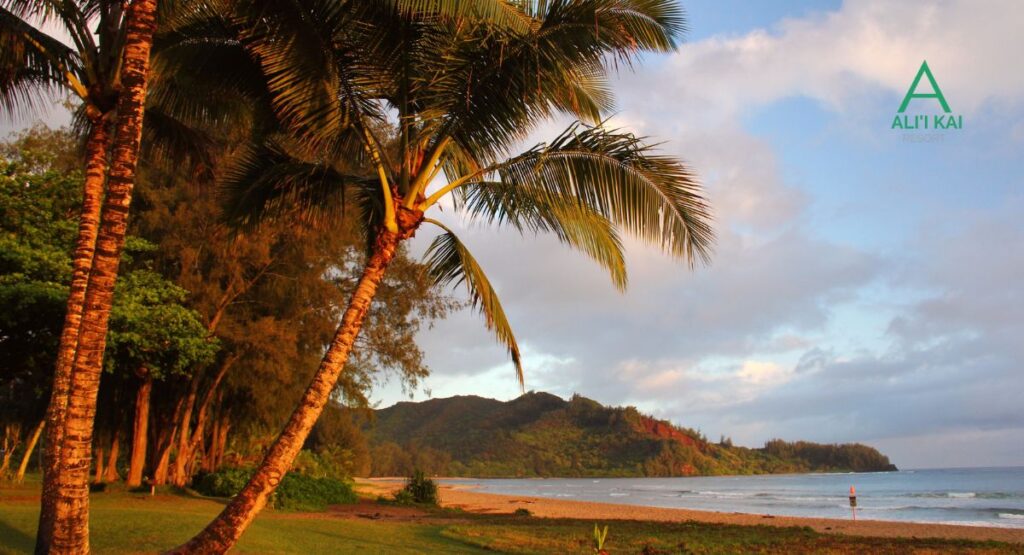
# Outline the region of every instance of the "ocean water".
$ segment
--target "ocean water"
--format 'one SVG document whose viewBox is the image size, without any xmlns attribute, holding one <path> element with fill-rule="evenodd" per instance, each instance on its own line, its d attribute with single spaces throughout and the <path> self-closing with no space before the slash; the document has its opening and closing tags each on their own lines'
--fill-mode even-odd
<svg viewBox="0 0 1024 555">
<path fill-rule="evenodd" d="M 445 483 L 475 486 L 482 492 L 659 507 L 695 509 L 709 511 L 848 519 L 852 517 L 847 494 L 851 485 L 856 487 L 858 500 L 857 519 L 864 519 L 1024 528 L 1024 467 L 1006 468 L 936 469 L 908 470 L 894 472 L 669 478 L 560 479 L 450 479 Z"/>
</svg>

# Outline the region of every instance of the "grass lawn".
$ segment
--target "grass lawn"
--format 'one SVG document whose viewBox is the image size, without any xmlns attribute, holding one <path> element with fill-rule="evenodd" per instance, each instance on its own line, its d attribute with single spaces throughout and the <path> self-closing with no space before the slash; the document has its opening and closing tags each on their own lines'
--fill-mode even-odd
<svg viewBox="0 0 1024 555">
<path fill-rule="evenodd" d="M 257 519 L 242 539 L 236 551 L 246 553 L 398 553 L 444 552 L 449 553 L 484 553 L 484 549 L 442 535 L 443 525 L 376 521 L 361 519 L 342 519 L 326 514 L 294 513 L 266 510 Z M 153 496 L 123 492 L 93 493 L 91 501 L 91 546 L 95 553 L 128 553 L 157 552 L 180 544 L 195 534 L 218 513 L 222 506 L 219 501 L 175 495 Z M 14 489 L 0 488 L 0 553 L 30 553 L 33 547 L 38 515 L 38 482 Z"/>
<path fill-rule="evenodd" d="M 387 519 L 388 508 L 382 508 L 386 517 L 379 520 L 360 518 L 353 513 L 293 513 L 265 510 L 242 539 L 236 552 L 249 553 L 536 553 L 592 553 L 593 521 L 560 520 L 500 515 L 471 515 L 456 511 L 432 510 L 412 519 Z M 992 542 L 874 539 L 819 534 L 809 529 L 688 523 L 660 523 L 608 521 L 609 531 L 606 546 L 610 553 L 942 553 L 1020 553 L 1020 547 Z M 221 509 L 221 501 L 171 494 L 153 496 L 113 491 L 93 494 L 91 542 L 95 553 L 128 553 L 155 552 L 177 545 L 192 536 Z M 37 482 L 13 488 L 0 488 L 0 554 L 31 552 L 37 519 L 39 486 Z"/>
</svg>

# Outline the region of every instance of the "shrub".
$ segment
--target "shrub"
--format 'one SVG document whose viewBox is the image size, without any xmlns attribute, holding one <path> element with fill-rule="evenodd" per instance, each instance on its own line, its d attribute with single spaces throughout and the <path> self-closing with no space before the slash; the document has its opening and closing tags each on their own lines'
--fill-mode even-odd
<svg viewBox="0 0 1024 555">
<path fill-rule="evenodd" d="M 295 473 L 286 475 L 277 489 L 274 498 L 274 506 L 279 509 L 299 511 L 319 511 L 325 509 L 328 505 L 356 503 L 358 499 L 350 482 L 327 477 L 317 478 Z"/>
<path fill-rule="evenodd" d="M 403 489 L 396 492 L 393 497 L 390 501 L 396 504 L 403 505 L 411 505 L 415 503 L 415 501 L 411 493 L 407 489 Z"/>
<path fill-rule="evenodd" d="M 414 503 L 432 505 L 438 505 L 438 486 L 433 480 L 429 478 L 420 470 L 416 470 L 409 479 L 402 491 L 407 492 Z M 396 493 L 396 502 L 399 496 Z"/>
<path fill-rule="evenodd" d="M 390 502 L 401 505 L 421 504 L 438 506 L 438 487 L 436 483 L 425 475 L 423 471 L 417 470 L 409 477 L 405 486 L 394 494 Z"/>
<path fill-rule="evenodd" d="M 355 463 L 353 459 L 355 456 L 351 450 L 327 445 L 316 452 L 306 449 L 301 450 L 292 467 L 292 471 L 311 477 L 327 477 L 343 480 L 352 475 L 351 470 Z"/>
<path fill-rule="evenodd" d="M 328 505 L 357 503 L 357 497 L 350 482 L 326 477 L 312 477 L 297 473 L 288 473 L 276 490 L 271 503 L 277 509 L 299 511 L 317 511 L 325 509 Z M 217 497 L 230 497 L 238 493 L 245 485 L 251 477 L 253 472 L 252 468 L 227 468 L 198 476 L 193 484 L 193 488 L 200 494 Z"/>
<path fill-rule="evenodd" d="M 215 497 L 231 497 L 238 493 L 245 485 L 252 476 L 253 468 L 224 468 L 208 473 L 200 473 L 193 482 L 193 489 L 203 495 Z"/>
<path fill-rule="evenodd" d="M 529 517 L 533 515 L 528 509 L 520 507 L 514 511 L 513 515 L 519 517 Z"/>
</svg>

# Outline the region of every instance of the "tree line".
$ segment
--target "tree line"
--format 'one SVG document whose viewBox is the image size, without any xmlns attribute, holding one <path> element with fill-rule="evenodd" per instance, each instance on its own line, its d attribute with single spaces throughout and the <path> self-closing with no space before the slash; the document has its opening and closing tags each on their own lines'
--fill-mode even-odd
<svg viewBox="0 0 1024 555">
<path fill-rule="evenodd" d="M 143 171 L 138 180 L 139 207 L 130 228 L 114 298 L 97 410 L 91 474 L 95 483 L 125 479 L 128 486 L 187 484 L 197 469 L 212 471 L 228 458 L 251 459 L 272 436 L 272 428 L 298 396 L 304 368 L 315 362 L 335 325 L 362 247 L 356 236 L 337 226 L 306 230 L 284 225 L 266 225 L 250 234 L 239 234 L 218 223 L 216 194 L 205 185 L 168 178 L 160 172 Z M 0 147 L 0 246 L 0 302 L 0 359 L 3 363 L 4 472 L 16 451 L 23 458 L 15 478 L 22 479 L 42 429 L 70 278 L 71 252 L 82 178 L 74 163 L 77 146 L 73 132 L 35 126 Z M 428 372 L 413 336 L 421 324 L 444 315 L 454 304 L 428 282 L 421 266 L 402 252 L 385 290 L 375 298 L 358 357 L 338 387 L 338 401 L 358 407 L 367 405 L 365 396 L 377 370 L 388 371 L 411 385 Z M 334 436 L 330 442 L 345 447 L 357 440 Z M 240 437 L 233 452 L 227 451 L 229 437 Z"/>
<path fill-rule="evenodd" d="M 432 216 L 446 206 L 482 222 L 524 233 L 550 233 L 603 266 L 620 289 L 627 281 L 620 233 L 628 233 L 692 264 L 710 257 L 710 214 L 692 170 L 633 135 L 602 125 L 613 100 L 605 78 L 612 63 L 629 66 L 641 53 L 674 49 L 685 25 L 679 5 L 665 0 L 591 0 L 526 3 L 501 1 L 187 0 L 1 0 L 0 10 L 0 110 L 20 117 L 63 95 L 74 113 L 75 155 L 53 154 L 80 172 L 63 186 L 44 176 L 52 167 L 26 168 L 23 146 L 8 160 L 12 202 L 25 202 L 33 218 L 4 220 L 11 240 L 45 252 L 41 260 L 27 252 L 9 282 L 65 303 L 45 333 L 19 338 L 32 365 L 5 365 L 5 389 L 30 388 L 45 406 L 26 407 L 19 421 L 33 435 L 43 428 L 43 486 L 37 552 L 88 553 L 89 479 L 116 473 L 121 451 L 129 451 L 128 478 L 187 484 L 197 465 L 224 465 L 229 434 L 248 439 L 260 457 L 248 482 L 204 530 L 171 553 L 227 551 L 238 539 L 295 462 L 325 407 L 340 401 L 361 401 L 376 372 L 392 368 L 410 380 L 425 373 L 413 335 L 423 321 L 442 315 L 448 306 L 435 288 L 460 285 L 512 360 L 520 383 L 524 380 L 520 349 L 499 298 L 482 268 L 454 231 Z M 552 139 L 520 152 L 527 134 L 557 114 L 578 120 Z M 421 262 L 409 261 L 404 245 L 426 225 L 438 232 Z M 33 243 L 29 228 L 55 236 Z M 61 195 L 79 184 L 75 201 Z"/>
</svg>

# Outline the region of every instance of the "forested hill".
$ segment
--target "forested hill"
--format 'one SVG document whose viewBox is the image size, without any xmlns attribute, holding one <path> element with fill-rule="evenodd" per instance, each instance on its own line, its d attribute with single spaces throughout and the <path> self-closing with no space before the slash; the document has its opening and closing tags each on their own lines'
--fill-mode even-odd
<svg viewBox="0 0 1024 555">
<path fill-rule="evenodd" d="M 469 395 L 421 402 L 404 402 L 376 411 L 374 420 L 364 425 L 372 445 L 374 475 L 403 475 L 412 467 L 419 467 L 432 474 L 473 477 L 596 476 L 668 476 L 847 471 L 875 471 L 896 470 L 887 457 L 871 447 L 859 444 L 829 445 L 771 440 L 762 448 L 733 447 L 728 439 L 710 442 L 698 432 L 643 415 L 634 408 L 607 407 L 578 395 L 567 401 L 551 394 L 530 392 L 508 403 Z"/>
</svg>

